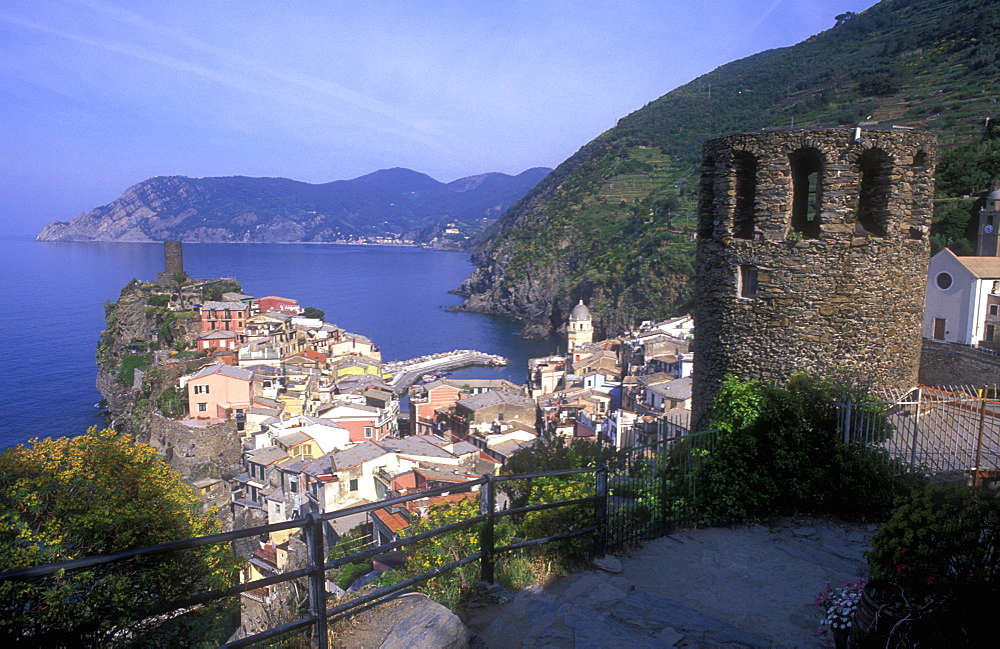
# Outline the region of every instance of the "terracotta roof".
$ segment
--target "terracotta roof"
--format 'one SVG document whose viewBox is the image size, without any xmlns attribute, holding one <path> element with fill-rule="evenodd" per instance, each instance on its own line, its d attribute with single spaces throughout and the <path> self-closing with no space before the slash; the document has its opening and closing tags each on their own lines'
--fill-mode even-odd
<svg viewBox="0 0 1000 649">
<path fill-rule="evenodd" d="M 391 513 L 385 508 L 372 510 L 372 515 L 378 519 L 382 524 L 392 532 L 396 533 L 409 527 L 409 522 L 400 513 Z"/>
<path fill-rule="evenodd" d="M 1000 279 L 1000 257 L 986 256 L 969 256 L 965 257 L 957 257 L 957 260 L 976 277 L 982 279 Z"/>
<path fill-rule="evenodd" d="M 259 548 L 254 552 L 254 556 L 275 567 L 277 558 L 275 549 L 273 545 L 268 544 Z"/>
</svg>

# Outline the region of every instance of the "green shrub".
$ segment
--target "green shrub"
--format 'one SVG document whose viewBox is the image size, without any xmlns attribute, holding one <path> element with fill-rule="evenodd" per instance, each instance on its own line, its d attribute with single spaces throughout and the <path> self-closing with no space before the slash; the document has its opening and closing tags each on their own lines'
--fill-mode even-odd
<svg viewBox="0 0 1000 649">
<path fill-rule="evenodd" d="M 526 513 L 518 526 L 518 534 L 526 539 L 543 538 L 585 529 L 595 525 L 594 504 L 586 504 L 558 507 Z M 539 505 L 588 497 L 595 494 L 593 475 L 584 474 L 580 476 L 554 477 L 545 477 L 532 480 L 528 501 L 528 505 Z M 548 543 L 545 546 L 546 553 L 557 558 L 562 565 L 567 566 L 583 561 L 593 549 L 593 536 L 589 534 Z"/>
<path fill-rule="evenodd" d="M 336 582 L 339 587 L 345 590 L 349 588 L 353 582 L 362 576 L 372 571 L 372 567 L 370 563 L 351 563 L 343 565 L 339 569 L 336 578 Z"/>
<path fill-rule="evenodd" d="M 867 442 L 843 444 L 836 430 L 835 395 L 843 391 L 836 382 L 797 375 L 785 390 L 755 381 L 742 382 L 730 376 L 724 381 L 713 407 L 714 425 L 719 433 L 716 445 L 695 469 L 696 507 L 701 522 L 711 524 L 756 521 L 776 516 L 806 514 L 814 515 L 833 514 L 849 520 L 884 520 L 895 497 L 908 491 L 909 479 L 897 477 L 898 468 Z M 888 421 L 876 427 L 876 440 L 892 432 Z"/>
<path fill-rule="evenodd" d="M 151 354 L 137 354 L 127 353 L 122 358 L 121 365 L 118 372 L 118 378 L 129 387 L 132 387 L 134 383 L 134 370 L 148 368 L 152 361 Z"/>
<path fill-rule="evenodd" d="M 170 295 L 164 294 L 153 294 L 148 297 L 146 301 L 148 305 L 155 307 L 165 307 L 169 305 L 171 299 Z"/>
<path fill-rule="evenodd" d="M 170 386 L 163 391 L 158 398 L 157 403 L 162 415 L 167 418 L 174 419 L 183 417 L 186 413 L 186 404 L 187 398 L 186 391 L 176 386 Z"/>
<path fill-rule="evenodd" d="M 204 292 L 204 297 L 205 301 L 220 301 L 223 293 L 231 292 L 242 293 L 242 288 L 240 284 L 234 281 L 227 280 L 210 285 Z"/>
<path fill-rule="evenodd" d="M 1000 601 L 1000 495 L 995 491 L 953 485 L 927 485 L 906 497 L 872 539 L 872 549 L 866 554 L 872 577 L 894 583 L 900 590 L 906 605 L 907 618 L 901 627 L 900 642 L 892 646 L 916 646 L 984 646 L 995 634 L 991 618 L 981 613 Z"/>
</svg>

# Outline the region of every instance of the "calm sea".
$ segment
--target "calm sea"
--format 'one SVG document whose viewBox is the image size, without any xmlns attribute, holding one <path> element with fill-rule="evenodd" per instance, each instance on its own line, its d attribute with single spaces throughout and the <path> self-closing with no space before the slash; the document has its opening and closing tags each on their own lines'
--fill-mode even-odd
<svg viewBox="0 0 1000 649">
<path fill-rule="evenodd" d="M 455 372 L 457 378 L 504 378 L 523 384 L 527 358 L 553 353 L 556 341 L 527 341 L 517 335 L 520 323 L 502 318 L 444 310 L 462 299 L 447 292 L 459 285 L 472 269 L 467 254 L 395 247 L 287 244 L 184 244 L 185 269 L 193 277 L 233 277 L 241 283 L 246 293 L 257 296 L 280 295 L 325 311 L 327 321 L 366 336 L 381 346 L 384 360 L 402 359 L 453 349 L 474 349 L 511 358 L 511 364 L 503 369 L 471 368 Z M 0 337 L 6 362 L 0 376 L 0 390 L 5 406 L 0 414 L 0 449 L 37 437 L 75 435 L 103 422 L 97 404 L 95 348 L 104 323 L 103 304 L 117 299 L 121 288 L 133 278 L 152 280 L 163 267 L 162 244 L 46 243 L 30 240 L 0 239 L 0 295 L 5 309 L 0 321 Z"/>
</svg>

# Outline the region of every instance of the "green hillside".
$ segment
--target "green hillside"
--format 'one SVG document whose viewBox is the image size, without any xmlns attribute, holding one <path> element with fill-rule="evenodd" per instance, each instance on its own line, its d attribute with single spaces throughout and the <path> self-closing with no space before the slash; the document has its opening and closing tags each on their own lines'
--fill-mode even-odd
<svg viewBox="0 0 1000 649">
<path fill-rule="evenodd" d="M 1000 4 L 994 0 L 886 0 L 862 13 L 837 16 L 836 26 L 793 47 L 764 52 L 724 66 L 673 91 L 620 120 L 616 126 L 583 147 L 505 214 L 491 235 L 473 254 L 478 268 L 458 291 L 467 296 L 466 308 L 522 318 L 528 334 L 543 334 L 562 324 L 577 299 L 588 299 L 601 333 L 612 335 L 640 318 L 662 318 L 683 310 L 689 297 L 688 279 L 693 271 L 695 214 L 701 142 L 726 133 L 762 128 L 827 126 L 873 122 L 911 126 L 936 133 L 943 150 L 956 150 L 944 156 L 938 170 L 951 179 L 938 185 L 942 197 L 986 191 L 989 175 L 1000 174 L 1000 138 L 988 139 L 987 119 L 997 111 L 1000 85 Z M 962 248 L 971 200 L 947 201 L 932 241 Z"/>
</svg>

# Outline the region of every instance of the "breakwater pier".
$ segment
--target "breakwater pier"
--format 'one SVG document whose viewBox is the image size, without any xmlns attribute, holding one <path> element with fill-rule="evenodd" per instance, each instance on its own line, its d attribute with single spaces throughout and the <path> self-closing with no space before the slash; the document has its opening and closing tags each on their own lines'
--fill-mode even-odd
<svg viewBox="0 0 1000 649">
<path fill-rule="evenodd" d="M 388 385 L 397 393 L 401 393 L 419 380 L 421 376 L 428 373 L 452 370 L 475 365 L 494 367 L 504 366 L 508 364 L 508 359 L 498 355 L 494 355 L 472 350 L 455 350 L 448 352 L 444 352 L 423 356 L 408 360 L 384 363 L 382 367 L 384 375 L 392 375 Z"/>
</svg>

